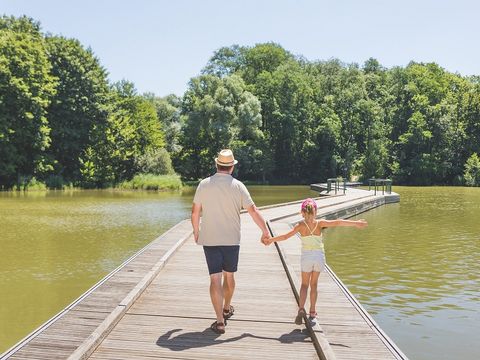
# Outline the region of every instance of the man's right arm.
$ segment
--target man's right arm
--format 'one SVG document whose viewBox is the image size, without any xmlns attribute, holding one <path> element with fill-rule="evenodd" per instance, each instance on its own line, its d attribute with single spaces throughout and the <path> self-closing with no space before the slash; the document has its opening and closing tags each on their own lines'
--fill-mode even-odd
<svg viewBox="0 0 480 360">
<path fill-rule="evenodd" d="M 191 214 L 191 220 L 193 231 L 194 239 L 197 244 L 199 238 L 200 218 L 201 213 L 202 209 L 202 185 L 203 181 L 201 182 L 200 182 L 195 192 L 195 194 L 193 200 Z"/>
<path fill-rule="evenodd" d="M 264 239 L 268 239 L 271 237 L 268 229 L 265 222 L 264 218 L 254 204 L 246 208 L 247 211 L 251 217 L 260 229 L 261 229 L 262 233 L 262 243 Z"/>
<path fill-rule="evenodd" d="M 191 217 L 191 221 L 193 229 L 193 233 L 195 242 L 198 242 L 199 234 L 200 217 L 201 209 L 201 204 L 193 203 L 192 208 Z"/>
</svg>

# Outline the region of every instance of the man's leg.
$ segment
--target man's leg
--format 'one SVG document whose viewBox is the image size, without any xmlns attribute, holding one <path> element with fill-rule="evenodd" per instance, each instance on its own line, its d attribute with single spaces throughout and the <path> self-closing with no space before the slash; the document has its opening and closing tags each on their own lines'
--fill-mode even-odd
<svg viewBox="0 0 480 360">
<path fill-rule="evenodd" d="M 210 277 L 210 293 L 211 301 L 215 311 L 217 322 L 222 323 L 224 322 L 223 315 L 223 298 L 222 275 L 222 267 L 223 259 L 222 253 L 219 247 L 213 246 L 204 246 L 204 251 L 209 271 Z M 221 330 L 225 328 L 221 326 L 217 326 Z"/>
<path fill-rule="evenodd" d="M 235 288 L 235 283 L 234 274 L 237 270 L 238 263 L 239 257 L 239 246 L 238 245 L 234 246 L 222 246 L 223 262 L 223 282 L 224 300 L 223 309 L 228 311 L 224 312 L 227 318 L 231 317 L 234 311 L 230 312 L 230 307 Z"/>
<path fill-rule="evenodd" d="M 216 314 L 217 322 L 222 323 L 224 322 L 223 315 L 223 307 L 222 309 L 223 301 L 222 275 L 221 271 L 220 273 L 215 273 L 210 275 L 210 295 L 212 304 L 214 308 Z M 218 327 L 222 329 L 224 327 Z"/>
<path fill-rule="evenodd" d="M 235 287 L 235 282 L 234 273 L 225 271 L 223 271 L 223 288 L 224 302 L 223 309 L 229 311 L 232 298 L 234 293 Z"/>
</svg>

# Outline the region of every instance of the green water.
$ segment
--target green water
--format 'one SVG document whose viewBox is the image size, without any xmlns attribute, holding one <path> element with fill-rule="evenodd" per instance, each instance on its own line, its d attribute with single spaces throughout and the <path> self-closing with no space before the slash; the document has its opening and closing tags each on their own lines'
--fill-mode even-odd
<svg viewBox="0 0 480 360">
<path fill-rule="evenodd" d="M 394 187 L 401 196 L 401 203 L 381 207 L 360 215 L 369 221 L 369 227 L 361 231 L 349 228 L 331 229 L 326 233 L 326 251 L 329 264 L 384 330 L 411 359 L 477 359 L 480 352 L 478 337 L 480 326 L 480 189 L 458 188 L 416 188 Z M 0 193 L 0 352 L 5 350 L 62 309 L 139 249 L 179 221 L 189 217 L 193 188 L 179 193 L 84 191 L 19 194 L 15 193 Z M 304 187 L 275 187 L 249 186 L 257 206 L 295 200 L 316 195 Z"/>
</svg>

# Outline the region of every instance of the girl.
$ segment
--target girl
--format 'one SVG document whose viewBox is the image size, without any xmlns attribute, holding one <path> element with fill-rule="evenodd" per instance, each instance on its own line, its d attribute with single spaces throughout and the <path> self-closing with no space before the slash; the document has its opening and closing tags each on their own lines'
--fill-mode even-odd
<svg viewBox="0 0 480 360">
<path fill-rule="evenodd" d="M 316 306 L 318 277 L 319 279 L 320 272 L 324 270 L 325 264 L 325 258 L 322 231 L 324 228 L 340 226 L 354 226 L 360 229 L 368 225 L 364 219 L 356 221 L 338 219 L 336 220 L 326 220 L 324 219 L 316 220 L 317 207 L 316 203 L 313 199 L 309 198 L 304 200 L 301 206 L 301 213 L 304 219 L 303 221 L 298 223 L 291 231 L 285 234 L 277 236 L 267 240 L 268 244 L 273 242 L 286 240 L 295 234 L 299 233 L 302 243 L 301 265 L 302 277 L 302 282 L 300 291 L 299 308 L 297 315 L 295 319 L 295 324 L 302 325 L 302 320 L 306 313 L 304 308 L 306 300 L 308 288 L 310 284 L 310 309 L 309 313 L 311 321 L 317 317 Z"/>
</svg>

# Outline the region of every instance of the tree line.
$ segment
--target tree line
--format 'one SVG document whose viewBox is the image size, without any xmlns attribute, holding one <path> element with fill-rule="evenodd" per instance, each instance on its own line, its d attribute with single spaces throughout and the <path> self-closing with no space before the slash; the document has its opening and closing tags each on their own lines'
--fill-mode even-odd
<svg viewBox="0 0 480 360">
<path fill-rule="evenodd" d="M 35 179 L 55 188 L 67 183 L 82 187 L 106 187 L 130 180 L 137 174 L 180 174 L 184 180 L 197 180 L 213 172 L 213 159 L 221 148 L 232 148 L 239 162 L 235 174 L 244 180 L 282 184 L 315 182 L 338 176 L 350 178 L 390 177 L 398 184 L 421 185 L 443 184 L 454 185 L 479 185 L 480 179 L 480 77 L 454 74 L 433 63 L 411 63 L 404 67 L 385 68 L 376 59 L 369 59 L 363 65 L 345 64 L 338 60 L 312 61 L 294 55 L 275 43 L 258 44 L 251 47 L 234 45 L 216 50 L 199 75 L 191 79 L 184 95 L 160 97 L 151 94 L 138 94 L 132 82 L 109 83 L 106 71 L 92 52 L 73 39 L 42 33 L 39 23 L 25 17 L 17 18 L 3 16 L 0 20 L 0 186 L 7 189 Z"/>
<path fill-rule="evenodd" d="M 137 173 L 143 171 L 158 170 L 158 162 L 162 167 L 160 173 L 173 173 L 170 158 L 164 147 L 165 141 L 164 132 L 152 100 L 137 93 L 132 83 L 125 81 L 109 84 L 106 72 L 90 49 L 85 49 L 78 40 L 47 34 L 42 34 L 39 23 L 25 17 L 17 18 L 3 16 L 0 20 L 0 185 L 7 189 L 23 184 L 27 184 L 33 179 L 46 182 L 49 187 L 58 188 L 67 183 L 82 187 L 99 187 L 110 186 L 132 178 Z M 156 160 L 156 164 L 150 169 L 146 156 Z"/>
</svg>

